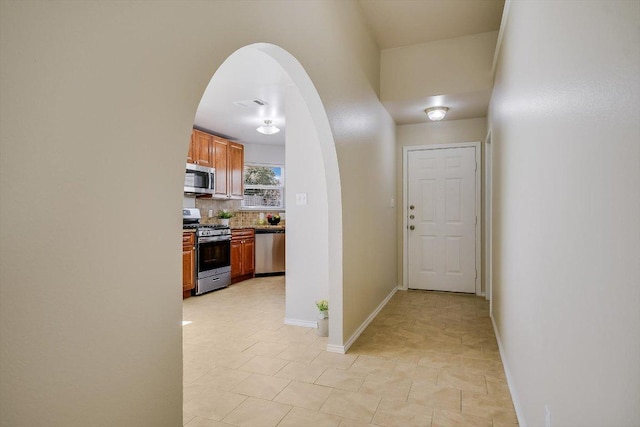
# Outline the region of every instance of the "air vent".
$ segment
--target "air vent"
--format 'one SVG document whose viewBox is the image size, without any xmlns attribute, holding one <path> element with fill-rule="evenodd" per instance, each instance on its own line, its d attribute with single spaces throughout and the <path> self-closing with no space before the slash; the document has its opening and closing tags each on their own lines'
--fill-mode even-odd
<svg viewBox="0 0 640 427">
<path fill-rule="evenodd" d="M 253 99 L 237 101 L 233 102 L 234 105 L 244 108 L 251 108 L 268 106 L 267 102 L 258 98 Z"/>
</svg>

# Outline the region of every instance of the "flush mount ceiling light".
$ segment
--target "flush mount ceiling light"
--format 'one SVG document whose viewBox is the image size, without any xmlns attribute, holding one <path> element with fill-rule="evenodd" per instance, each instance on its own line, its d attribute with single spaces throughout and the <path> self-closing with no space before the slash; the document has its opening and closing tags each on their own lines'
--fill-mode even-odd
<svg viewBox="0 0 640 427">
<path fill-rule="evenodd" d="M 273 125 L 271 120 L 264 120 L 264 125 L 259 126 L 256 130 L 260 133 L 267 135 L 277 134 L 280 130 L 280 129 Z"/>
<path fill-rule="evenodd" d="M 438 121 L 443 119 L 449 109 L 448 107 L 432 107 L 425 110 L 424 110 L 430 120 L 434 121 Z"/>
</svg>

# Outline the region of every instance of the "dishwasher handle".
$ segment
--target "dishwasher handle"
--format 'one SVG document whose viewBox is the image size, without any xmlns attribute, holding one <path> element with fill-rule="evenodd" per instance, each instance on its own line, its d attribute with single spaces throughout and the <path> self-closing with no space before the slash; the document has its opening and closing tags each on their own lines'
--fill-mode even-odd
<svg viewBox="0 0 640 427">
<path fill-rule="evenodd" d="M 286 230 L 282 229 L 260 229 L 258 228 L 254 230 L 256 234 L 284 234 Z"/>
</svg>

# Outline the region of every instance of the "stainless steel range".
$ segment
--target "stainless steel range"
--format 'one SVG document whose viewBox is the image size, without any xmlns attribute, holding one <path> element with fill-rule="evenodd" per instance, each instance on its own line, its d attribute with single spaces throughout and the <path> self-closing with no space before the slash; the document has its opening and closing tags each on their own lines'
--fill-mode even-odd
<svg viewBox="0 0 640 427">
<path fill-rule="evenodd" d="M 195 291 L 195 295 L 200 295 L 207 292 L 226 287 L 231 283 L 231 269 L 230 264 L 231 242 L 231 232 L 228 226 L 204 224 L 200 224 L 200 211 L 196 208 L 185 208 L 183 211 L 183 228 L 196 228 L 196 255 L 197 277 Z"/>
</svg>

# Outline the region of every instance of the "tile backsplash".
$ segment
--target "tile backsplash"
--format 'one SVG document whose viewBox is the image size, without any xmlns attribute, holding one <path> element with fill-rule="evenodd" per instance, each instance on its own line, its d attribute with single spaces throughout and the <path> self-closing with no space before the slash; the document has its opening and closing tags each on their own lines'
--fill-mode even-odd
<svg viewBox="0 0 640 427">
<path fill-rule="evenodd" d="M 281 216 L 281 220 L 278 225 L 283 226 L 285 225 L 285 215 L 283 212 L 273 211 L 239 211 L 230 222 L 231 226 L 239 227 L 246 226 L 252 226 L 259 225 L 260 213 L 264 213 L 264 225 L 268 225 L 266 219 L 266 215 L 269 214 L 275 215 L 276 213 Z"/>
<path fill-rule="evenodd" d="M 193 198 L 195 201 L 195 205 L 200 211 L 202 219 L 201 222 L 205 224 L 214 224 L 220 222 L 216 216 L 217 212 L 225 209 L 233 212 L 234 216 L 230 220 L 230 226 L 235 227 L 252 226 L 259 225 L 260 213 L 264 214 L 266 225 L 266 215 L 278 213 L 282 218 L 279 225 L 284 225 L 285 221 L 284 212 L 264 210 L 265 211 L 240 211 L 241 204 L 241 200 L 220 200 L 201 198 Z M 184 205 L 186 208 L 190 201 L 185 199 Z M 212 211 L 212 216 L 209 218 L 209 211 Z"/>
</svg>

